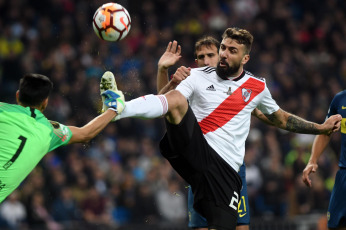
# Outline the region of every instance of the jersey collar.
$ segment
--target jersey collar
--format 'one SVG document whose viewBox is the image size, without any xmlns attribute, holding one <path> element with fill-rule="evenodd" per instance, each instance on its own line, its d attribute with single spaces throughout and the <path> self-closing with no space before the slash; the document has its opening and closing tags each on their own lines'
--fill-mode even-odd
<svg viewBox="0 0 346 230">
<path fill-rule="evenodd" d="M 236 81 L 240 80 L 243 76 L 244 78 L 245 73 L 244 69 L 239 76 L 233 77 L 228 77 L 229 80 Z"/>
</svg>

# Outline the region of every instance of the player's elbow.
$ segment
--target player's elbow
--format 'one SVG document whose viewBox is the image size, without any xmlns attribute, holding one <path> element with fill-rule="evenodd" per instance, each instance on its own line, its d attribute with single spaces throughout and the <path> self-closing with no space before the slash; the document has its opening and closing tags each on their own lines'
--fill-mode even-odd
<svg viewBox="0 0 346 230">
<path fill-rule="evenodd" d="M 83 143 L 87 143 L 91 141 L 91 140 L 94 136 L 89 133 L 85 133 L 85 134 L 81 136 L 81 141 L 79 142 Z"/>
<path fill-rule="evenodd" d="M 287 130 L 287 125 L 288 119 L 290 115 L 290 114 L 285 111 L 281 109 L 279 109 L 279 110 L 268 116 L 267 117 L 270 122 L 275 126 L 281 129 Z"/>
<path fill-rule="evenodd" d="M 74 130 L 72 137 L 69 143 L 88 143 L 93 137 L 92 133 L 88 132 L 81 128 L 79 128 Z"/>
<path fill-rule="evenodd" d="M 85 144 L 90 142 L 91 138 L 85 138 L 81 140 L 80 143 L 81 143 Z"/>
</svg>

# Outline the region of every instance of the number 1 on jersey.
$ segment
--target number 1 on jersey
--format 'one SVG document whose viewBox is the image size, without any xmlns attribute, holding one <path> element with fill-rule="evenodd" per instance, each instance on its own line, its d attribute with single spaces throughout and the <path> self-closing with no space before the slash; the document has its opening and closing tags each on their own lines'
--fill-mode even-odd
<svg viewBox="0 0 346 230">
<path fill-rule="evenodd" d="M 21 140 L 21 143 L 15 154 L 14 153 L 13 157 L 2 167 L 7 170 L 15 161 L 18 157 L 20 153 L 21 153 L 27 140 L 27 138 L 22 136 L 19 136 L 18 139 Z"/>
</svg>

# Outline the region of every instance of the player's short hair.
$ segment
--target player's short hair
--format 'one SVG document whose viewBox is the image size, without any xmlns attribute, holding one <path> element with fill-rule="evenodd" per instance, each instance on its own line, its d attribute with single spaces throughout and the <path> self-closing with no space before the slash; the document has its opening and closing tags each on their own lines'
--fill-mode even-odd
<svg viewBox="0 0 346 230">
<path fill-rule="evenodd" d="M 232 28 L 227 28 L 224 32 L 221 39 L 230 38 L 234 40 L 239 44 L 244 44 L 245 46 L 245 53 L 248 54 L 250 53 L 253 41 L 253 36 L 249 31 L 235 27 L 230 27 Z"/>
<path fill-rule="evenodd" d="M 213 46 L 215 46 L 217 49 L 218 52 L 220 46 L 220 42 L 218 40 L 211 36 L 205 36 L 201 38 L 195 43 L 195 56 L 197 59 L 197 51 L 201 49 L 202 46 L 205 46 L 209 48 Z"/>
<path fill-rule="evenodd" d="M 48 97 L 50 93 L 53 88 L 53 84 L 49 78 L 43 75 L 37 74 L 26 74 L 20 79 L 19 88 L 19 100 L 23 105 L 28 106 L 38 106 Z"/>
</svg>

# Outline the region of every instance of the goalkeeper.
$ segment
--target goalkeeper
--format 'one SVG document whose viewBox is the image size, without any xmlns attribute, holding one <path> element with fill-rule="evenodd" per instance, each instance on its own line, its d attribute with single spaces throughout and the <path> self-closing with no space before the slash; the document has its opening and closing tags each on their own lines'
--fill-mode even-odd
<svg viewBox="0 0 346 230">
<path fill-rule="evenodd" d="M 0 203 L 14 190 L 19 186 L 19 185 L 34 168 L 47 152 L 49 152 L 61 146 L 72 143 L 87 142 L 97 135 L 117 114 L 116 108 L 109 109 L 104 113 L 95 118 L 83 127 L 66 126 L 56 122 L 49 121 L 42 113 L 47 106 L 49 95 L 53 87 L 53 85 L 49 78 L 43 75 L 35 74 L 26 74 L 20 81 L 19 89 L 16 94 L 16 97 L 18 105 L 0 102 Z M 113 103 L 118 103 L 115 97 Z"/>
</svg>

